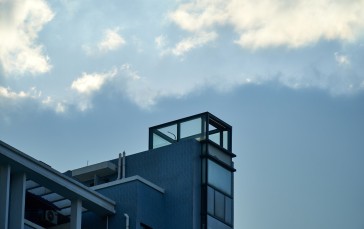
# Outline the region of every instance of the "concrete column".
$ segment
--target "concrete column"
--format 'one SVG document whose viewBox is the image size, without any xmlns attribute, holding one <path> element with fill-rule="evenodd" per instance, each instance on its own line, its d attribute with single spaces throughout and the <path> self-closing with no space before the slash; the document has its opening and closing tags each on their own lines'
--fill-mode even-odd
<svg viewBox="0 0 364 229">
<path fill-rule="evenodd" d="M 71 210 L 70 229 L 81 229 L 82 213 L 82 201 L 78 199 L 74 199 L 76 200 L 71 200 Z"/>
<path fill-rule="evenodd" d="M 11 175 L 10 184 L 10 196 L 9 217 L 9 229 L 24 229 L 25 201 L 26 177 L 25 173 L 17 173 Z"/>
<path fill-rule="evenodd" d="M 10 182 L 10 166 L 8 165 L 1 165 L 0 168 L 0 229 L 8 229 L 8 225 L 9 207 L 9 202 Z"/>
</svg>

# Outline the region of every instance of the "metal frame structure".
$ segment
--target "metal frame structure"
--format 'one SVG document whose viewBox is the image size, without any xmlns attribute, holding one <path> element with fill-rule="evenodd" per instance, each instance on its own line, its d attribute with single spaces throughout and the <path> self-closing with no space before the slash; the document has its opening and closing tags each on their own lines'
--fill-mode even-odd
<svg viewBox="0 0 364 229">
<path fill-rule="evenodd" d="M 200 141 L 205 140 L 209 140 L 222 147 L 228 152 L 232 152 L 232 127 L 228 124 L 215 116 L 208 112 L 204 112 L 199 114 L 187 117 L 159 125 L 154 126 L 149 128 L 149 149 L 152 149 L 160 147 L 155 145 L 155 141 L 154 137 L 158 137 L 163 139 L 167 143 L 166 145 L 175 143 L 184 139 L 194 138 Z M 200 130 L 195 132 L 196 133 L 186 136 L 182 136 L 181 131 L 182 127 L 180 126 L 190 121 L 201 119 Z M 160 130 L 174 126 L 175 126 L 175 133 L 168 131 L 164 132 Z M 211 136 L 219 133 L 220 137 L 219 141 L 212 141 Z M 223 132 L 227 132 L 226 139 L 226 146 L 224 146 L 224 137 Z M 174 138 L 170 137 L 173 136 Z"/>
<path fill-rule="evenodd" d="M 58 207 L 61 213 L 70 216 L 70 221 L 71 229 L 77 229 L 81 228 L 81 220 L 82 210 L 86 209 L 94 212 L 100 215 L 108 215 L 115 214 L 115 202 L 78 182 L 55 170 L 49 166 L 29 156 L 5 143 L 0 140 L 0 229 L 15 228 L 20 229 L 24 227 L 25 195 L 29 192 L 52 203 Z M 69 209 L 67 214 L 64 213 L 65 209 Z M 65 202 L 61 207 L 60 202 Z"/>
</svg>

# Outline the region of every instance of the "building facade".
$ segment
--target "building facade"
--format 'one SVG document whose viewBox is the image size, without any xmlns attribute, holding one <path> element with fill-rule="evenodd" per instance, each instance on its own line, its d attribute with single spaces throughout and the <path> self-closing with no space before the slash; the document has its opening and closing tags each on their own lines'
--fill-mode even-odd
<svg viewBox="0 0 364 229">
<path fill-rule="evenodd" d="M 0 187 L 0 228 L 94 228 L 161 229 L 234 229 L 233 207 L 234 203 L 234 170 L 232 147 L 232 127 L 212 114 L 206 112 L 149 128 L 149 150 L 131 155 L 120 154 L 118 158 L 69 171 L 63 174 L 3 143 L 0 144 Z M 19 162 L 12 153 L 26 159 Z M 20 197 L 20 201 L 15 201 L 14 196 Z M 49 178 L 51 173 L 56 175 Z M 17 216 L 12 215 L 17 211 Z"/>
</svg>

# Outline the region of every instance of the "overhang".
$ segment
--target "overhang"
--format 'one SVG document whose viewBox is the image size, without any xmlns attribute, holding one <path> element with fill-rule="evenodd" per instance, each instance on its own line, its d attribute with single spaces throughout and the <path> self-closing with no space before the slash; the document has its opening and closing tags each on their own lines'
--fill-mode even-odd
<svg viewBox="0 0 364 229">
<path fill-rule="evenodd" d="M 42 162 L 37 160 L 7 144 L 1 141 L 0 142 L 0 165 L 10 165 L 12 173 L 17 172 L 21 172 L 25 173 L 27 178 L 67 199 L 72 200 L 76 199 L 82 201 L 82 206 L 87 209 L 102 215 L 109 215 L 115 213 L 115 202 L 110 199 L 91 189 L 54 169 Z"/>
</svg>

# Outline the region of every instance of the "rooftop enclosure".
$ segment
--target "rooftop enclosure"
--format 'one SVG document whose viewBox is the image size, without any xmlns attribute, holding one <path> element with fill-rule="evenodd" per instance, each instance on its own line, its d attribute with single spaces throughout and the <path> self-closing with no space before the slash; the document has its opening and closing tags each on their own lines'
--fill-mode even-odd
<svg viewBox="0 0 364 229">
<path fill-rule="evenodd" d="M 152 150 L 179 143 L 194 139 L 201 143 L 200 159 L 201 167 L 201 193 L 200 197 L 201 201 L 201 228 L 216 229 L 233 229 L 233 208 L 234 192 L 233 177 L 235 170 L 234 165 L 232 160 L 236 155 L 232 153 L 232 127 L 212 114 L 206 112 L 149 128 L 149 149 Z"/>
<path fill-rule="evenodd" d="M 199 141 L 204 141 L 204 140 L 212 142 L 226 150 L 230 152 L 232 151 L 231 141 L 232 137 L 232 127 L 220 119 L 209 113 L 205 112 L 200 114 L 188 117 L 149 128 L 149 149 L 153 149 L 175 143 L 184 139 L 193 138 Z"/>
</svg>

